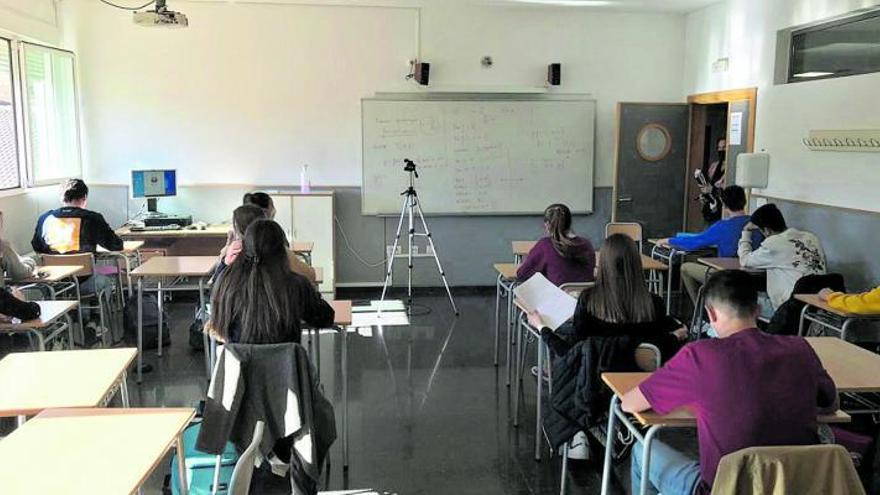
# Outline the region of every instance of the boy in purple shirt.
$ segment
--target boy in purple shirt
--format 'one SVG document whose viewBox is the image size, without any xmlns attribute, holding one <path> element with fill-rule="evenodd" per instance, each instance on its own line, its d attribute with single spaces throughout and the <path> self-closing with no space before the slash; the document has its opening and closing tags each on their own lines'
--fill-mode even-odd
<svg viewBox="0 0 880 495">
<path fill-rule="evenodd" d="M 805 445 L 818 443 L 816 414 L 837 410 L 837 394 L 835 386 L 810 345 L 801 337 L 768 335 L 757 330 L 756 320 L 759 310 L 754 282 L 746 272 L 732 270 L 719 272 L 709 278 L 704 290 L 708 315 L 720 338 L 697 341 L 685 347 L 661 369 L 622 398 L 622 409 L 630 413 L 651 409 L 662 415 L 681 407 L 690 407 L 697 419 L 699 451 L 699 463 L 657 441 L 653 442 L 649 480 L 641 480 L 641 444 L 632 451 L 632 493 L 638 493 L 642 482 L 649 483 L 647 493 L 680 494 L 709 494 L 720 459 L 726 454 L 753 446 Z"/>
</svg>

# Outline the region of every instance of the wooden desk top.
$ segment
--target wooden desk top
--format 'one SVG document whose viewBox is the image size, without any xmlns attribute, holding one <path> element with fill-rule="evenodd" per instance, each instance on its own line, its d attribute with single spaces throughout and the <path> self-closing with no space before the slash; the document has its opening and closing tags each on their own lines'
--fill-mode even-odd
<svg viewBox="0 0 880 495">
<path fill-rule="evenodd" d="M 315 272 L 315 283 L 319 285 L 324 282 L 324 275 L 323 268 L 319 267 L 313 267 L 313 268 Z"/>
<path fill-rule="evenodd" d="M 741 270 L 753 273 L 764 273 L 764 270 L 742 267 L 737 257 L 708 257 L 706 258 L 698 258 L 698 262 L 710 268 L 717 270 Z"/>
<path fill-rule="evenodd" d="M 795 299 L 820 309 L 826 312 L 834 314 L 838 316 L 849 318 L 854 318 L 875 319 L 880 318 L 880 314 L 860 314 L 848 313 L 832 307 L 828 305 L 825 301 L 821 300 L 817 294 L 794 294 Z"/>
<path fill-rule="evenodd" d="M 658 425 L 674 427 L 696 427 L 696 419 L 692 412 L 684 407 L 674 411 L 667 415 L 660 415 L 650 410 L 639 413 L 632 414 L 640 424 L 648 426 Z M 620 397 L 637 386 L 649 377 L 651 373 L 641 372 L 635 373 L 602 373 L 602 380 L 614 393 Z M 820 423 L 848 423 L 851 419 L 849 415 L 841 411 L 829 415 L 821 415 L 817 418 Z"/>
<path fill-rule="evenodd" d="M 167 238 L 189 238 L 208 237 L 212 238 L 221 237 L 225 238 L 233 227 L 227 224 L 208 225 L 205 230 L 183 228 L 178 230 L 152 231 L 132 231 L 130 227 L 123 227 L 116 230 L 116 234 L 125 239 L 144 239 Z"/>
<path fill-rule="evenodd" d="M 0 405 L 0 417 L 37 414 L 45 409 L 60 408 L 98 407 L 138 354 L 136 348 L 12 353 L 0 361 Z"/>
<path fill-rule="evenodd" d="M 8 332 L 13 331 L 26 331 L 45 328 L 53 324 L 61 318 L 67 313 L 77 308 L 79 301 L 58 300 L 54 301 L 36 301 L 41 309 L 41 316 L 37 319 L 25 321 L 18 323 L 0 323 L 0 331 Z"/>
<path fill-rule="evenodd" d="M 0 493 L 7 495 L 46 494 L 86 495 L 105 494 L 129 494 L 135 492 L 157 466 L 194 415 L 194 410 L 186 408 L 140 409 L 56 409 L 45 411 L 14 431 L 0 442 Z"/>
<path fill-rule="evenodd" d="M 523 256 L 527 255 L 533 248 L 537 243 L 537 241 L 512 241 L 512 251 L 515 256 Z"/>
<path fill-rule="evenodd" d="M 187 276 L 202 277 L 210 275 L 218 259 L 216 256 L 157 256 L 149 259 L 132 271 L 131 275 L 137 277 Z"/>
<path fill-rule="evenodd" d="M 129 241 L 124 241 L 124 245 L 122 251 L 110 251 L 103 248 L 99 246 L 97 250 L 97 254 L 130 254 L 135 252 L 145 245 L 145 241 L 141 240 L 127 240 Z"/>
<path fill-rule="evenodd" d="M 516 280 L 516 272 L 520 265 L 513 263 L 495 263 L 493 267 L 502 277 L 503 279 L 510 280 Z"/>
<path fill-rule="evenodd" d="M 314 249 L 314 241 L 294 241 L 291 246 L 292 251 L 298 254 L 310 254 Z"/>
<path fill-rule="evenodd" d="M 352 301 L 348 300 L 335 300 L 328 303 L 333 307 L 335 312 L 334 323 L 340 326 L 347 326 L 352 324 Z"/>
<path fill-rule="evenodd" d="M 43 273 L 47 273 L 47 276 L 41 278 L 34 276 L 15 282 L 14 285 L 22 285 L 36 283 L 49 283 L 61 281 L 70 278 L 85 268 L 80 265 L 52 265 L 50 266 L 38 266 L 36 271 Z"/>
<path fill-rule="evenodd" d="M 805 338 L 813 348 L 840 392 L 880 392 L 880 355 L 876 354 L 836 337 L 810 337 Z"/>
</svg>

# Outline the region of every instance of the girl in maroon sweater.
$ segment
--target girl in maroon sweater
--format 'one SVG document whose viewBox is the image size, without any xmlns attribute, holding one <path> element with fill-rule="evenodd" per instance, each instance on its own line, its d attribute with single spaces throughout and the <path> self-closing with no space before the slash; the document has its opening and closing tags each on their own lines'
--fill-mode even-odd
<svg viewBox="0 0 880 495">
<path fill-rule="evenodd" d="M 595 258 L 595 251 L 589 240 L 575 235 L 571 232 L 572 215 L 569 208 L 561 203 L 548 206 L 544 213 L 544 225 L 546 236 L 537 242 L 517 271 L 517 278 L 521 281 L 525 281 L 536 273 L 541 273 L 550 281 L 556 285 L 580 282 L 590 282 L 594 280 Z"/>
</svg>

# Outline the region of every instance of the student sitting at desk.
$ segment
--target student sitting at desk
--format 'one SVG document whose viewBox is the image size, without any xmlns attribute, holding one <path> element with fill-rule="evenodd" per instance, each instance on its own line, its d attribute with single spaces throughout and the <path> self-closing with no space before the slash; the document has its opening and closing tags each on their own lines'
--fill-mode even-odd
<svg viewBox="0 0 880 495">
<path fill-rule="evenodd" d="M 827 302 L 830 307 L 846 313 L 871 315 L 880 314 L 880 286 L 870 291 L 859 294 L 847 294 L 833 291 L 827 288 L 821 290 L 818 295 L 822 300 Z"/>
<path fill-rule="evenodd" d="M 261 219 L 255 221 L 247 228 L 239 258 L 224 271 L 216 285 L 212 300 L 211 327 L 217 338 L 222 341 L 252 344 L 264 344 L 290 342 L 299 343 L 301 338 L 301 321 L 316 328 L 328 328 L 333 324 L 334 312 L 331 306 L 323 300 L 310 281 L 289 269 L 287 240 L 281 227 L 271 220 Z"/>
<path fill-rule="evenodd" d="M 681 407 L 689 407 L 697 417 L 699 463 L 656 439 L 652 445 L 649 480 L 641 480 L 642 445 L 637 443 L 632 452 L 632 491 L 639 494 L 640 482 L 651 483 L 648 493 L 679 494 L 709 494 L 718 464 L 724 455 L 749 447 L 815 444 L 819 442 L 817 431 L 817 414 L 834 412 L 837 407 L 837 389 L 810 344 L 801 337 L 768 335 L 758 330 L 756 318 L 759 312 L 756 289 L 750 275 L 742 271 L 728 270 L 710 276 L 704 289 L 708 316 L 720 338 L 701 340 L 687 345 L 670 361 L 641 384 L 623 396 L 621 406 L 625 412 L 635 413 L 652 409 L 663 416 Z"/>
<path fill-rule="evenodd" d="M 17 281 L 28 278 L 33 275 L 35 268 L 35 263 L 32 259 L 19 256 L 9 242 L 4 239 L 0 238 L 0 270 L 3 270 L 0 274 L 0 289 L 4 286 L 7 278 L 13 281 Z M 0 211 L 0 231 L 3 227 L 3 213 Z"/>
<path fill-rule="evenodd" d="M 267 218 L 273 221 L 276 213 L 274 202 L 269 194 L 262 192 L 254 192 L 252 193 L 246 193 L 243 197 L 242 205 L 253 205 L 259 207 L 264 211 Z"/>
<path fill-rule="evenodd" d="M 788 300 L 797 281 L 806 275 L 824 274 L 826 270 L 825 256 L 819 239 L 812 233 L 788 227 L 781 212 L 774 204 L 770 203 L 763 206 L 754 211 L 749 222 L 743 231 L 738 246 L 738 255 L 741 266 L 745 268 L 764 269 L 767 273 L 767 294 L 773 312 Z M 755 230 L 759 230 L 765 238 L 759 249 L 753 249 L 752 236 Z M 767 305 L 762 304 L 764 317 L 772 315 Z"/>
<path fill-rule="evenodd" d="M 594 280 L 595 261 L 596 257 L 595 251 L 589 240 L 575 235 L 571 230 L 572 216 L 570 209 L 564 204 L 552 204 L 544 211 L 544 228 L 547 236 L 539 240 L 529 253 L 517 272 L 517 280 L 527 280 L 536 273 L 541 273 L 551 282 L 558 286 L 566 283 L 589 282 Z"/>
<path fill-rule="evenodd" d="M 734 185 L 727 187 L 720 192 L 720 199 L 722 206 L 722 220 L 715 223 L 701 233 L 697 234 L 680 233 L 674 237 L 660 240 L 658 244 L 686 251 L 693 251 L 712 247 L 716 247 L 718 257 L 733 257 L 737 255 L 737 245 L 744 227 L 749 221 L 749 216 L 745 213 L 746 201 L 746 195 L 742 187 Z M 696 303 L 699 289 L 705 282 L 707 270 L 705 266 L 698 263 L 688 262 L 681 265 L 681 278 L 686 290 L 692 301 Z M 753 237 L 752 241 L 755 248 L 760 244 L 760 240 Z"/>
<path fill-rule="evenodd" d="M 613 234 L 606 239 L 603 245 L 595 287 L 581 292 L 573 318 L 573 332 L 566 325 L 554 332 L 545 326 L 540 314 L 533 312 L 528 315 L 530 324 L 541 331 L 541 335 L 554 355 L 560 358 L 554 369 L 563 373 L 554 373 L 554 388 L 553 401 L 574 393 L 575 386 L 568 387 L 559 383 L 576 374 L 579 378 L 577 382 L 590 390 L 589 416 L 595 420 L 606 407 L 610 396 L 601 381 L 601 372 L 611 369 L 618 371 L 638 371 L 634 358 L 635 349 L 640 343 L 647 342 L 656 345 L 664 358 L 668 359 L 676 353 L 687 334 L 687 328 L 673 318 L 666 315 L 663 299 L 648 291 L 637 243 L 625 234 Z M 595 349 L 594 355 L 600 357 L 590 361 L 592 369 L 572 370 L 585 361 L 569 353 L 581 341 Z M 569 458 L 587 459 L 586 437 L 581 431 L 574 437 L 569 452 Z M 547 430 L 551 438 L 571 438 L 567 431 L 559 431 L 558 422 L 551 420 Z M 571 414 L 573 418 L 582 414 Z M 579 425 L 585 428 L 593 425 Z M 574 408 L 578 404 L 572 400 Z"/>
<path fill-rule="evenodd" d="M 8 290 L 4 287 L 0 287 L 0 323 L 7 323 L 15 319 L 26 321 L 38 318 L 41 313 L 41 308 L 36 302 L 27 302 L 20 290 L 15 288 Z"/>
<path fill-rule="evenodd" d="M 215 271 L 215 279 L 229 265 L 237 260 L 242 250 L 242 240 L 248 227 L 257 220 L 266 218 L 264 210 L 254 205 L 242 205 L 233 211 L 233 232 L 231 238 L 221 252 L 220 261 Z M 301 259 L 298 255 L 291 250 L 288 253 L 290 269 L 294 272 L 304 276 L 314 283 L 316 277 L 315 270 Z"/>
<path fill-rule="evenodd" d="M 95 253 L 99 246 L 110 251 L 122 251 L 124 242 L 112 229 L 101 214 L 87 209 L 89 189 L 82 179 L 69 179 L 61 185 L 63 207 L 48 211 L 39 217 L 31 243 L 36 253 L 55 254 Z M 82 290 L 90 294 L 108 287 L 112 283 L 109 277 L 97 273 L 83 283 Z"/>
</svg>

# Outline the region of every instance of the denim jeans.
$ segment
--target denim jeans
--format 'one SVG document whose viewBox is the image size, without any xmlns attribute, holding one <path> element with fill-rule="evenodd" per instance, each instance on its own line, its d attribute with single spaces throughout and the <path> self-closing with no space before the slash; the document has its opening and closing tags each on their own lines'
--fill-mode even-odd
<svg viewBox="0 0 880 495">
<path fill-rule="evenodd" d="M 96 273 L 88 278 L 80 282 L 80 291 L 82 295 L 90 295 L 105 291 L 111 288 L 113 284 L 113 279 L 107 276 Z"/>
<path fill-rule="evenodd" d="M 649 471 L 649 484 L 647 488 L 647 494 L 654 495 L 661 493 L 665 495 L 692 495 L 700 479 L 699 465 L 697 461 L 655 439 L 651 444 L 651 453 Z M 642 463 L 642 443 L 637 441 L 633 447 L 631 458 L 631 494 L 636 495 L 640 494 Z"/>
</svg>

